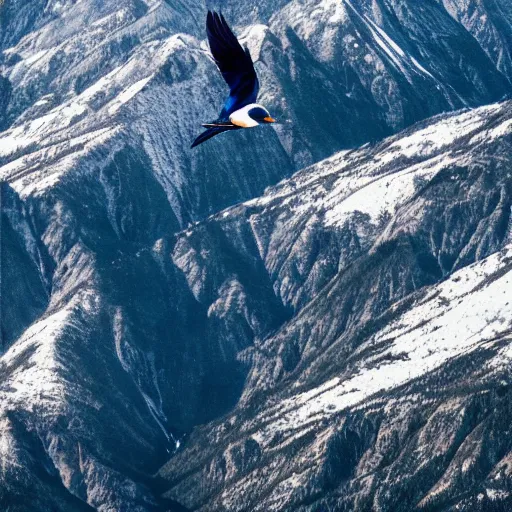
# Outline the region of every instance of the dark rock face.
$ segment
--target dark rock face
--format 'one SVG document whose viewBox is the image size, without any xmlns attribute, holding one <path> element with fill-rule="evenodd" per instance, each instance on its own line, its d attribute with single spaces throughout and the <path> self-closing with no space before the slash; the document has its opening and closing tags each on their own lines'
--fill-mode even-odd
<svg viewBox="0 0 512 512">
<path fill-rule="evenodd" d="M 276 127 L 223 135 L 191 152 L 188 148 L 202 121 L 215 117 L 226 90 L 203 45 L 204 5 L 154 0 L 116 2 L 0 0 L 0 145 L 1 209 L 0 508 L 11 511 L 299 510 L 439 510 L 508 508 L 510 483 L 509 408 L 509 320 L 511 104 L 504 102 L 436 117 L 389 138 L 381 139 L 434 114 L 499 101 L 511 90 L 506 48 L 511 26 L 499 21 L 492 3 L 477 4 L 488 20 L 479 25 L 463 2 L 261 2 L 248 13 L 245 3 L 224 2 L 224 12 L 250 50 L 262 82 L 261 100 L 283 122 Z"/>
<path fill-rule="evenodd" d="M 6 113 L 7 109 L 11 96 L 11 84 L 7 79 L 0 75 L 0 131 L 6 128 L 7 123 L 6 118 Z"/>
<path fill-rule="evenodd" d="M 512 19 L 512 3 L 508 0 L 503 1 L 487 0 L 473 2 L 450 0 L 438 0 L 452 17 L 460 22 L 479 43 L 501 72 L 510 79 L 512 75 L 512 64 L 511 45 L 512 41 L 510 31 L 505 27 L 510 27 Z"/>
<path fill-rule="evenodd" d="M 0 300 L 2 315 L 1 319 L 3 348 L 5 348 L 21 334 L 26 326 L 30 324 L 42 314 L 48 305 L 48 283 L 45 282 L 46 266 L 49 262 L 44 252 L 44 246 L 38 245 L 30 217 L 24 205 L 19 199 L 14 191 L 6 184 L 1 183 L 1 206 L 2 204 L 0 231 L 2 242 L 0 249 L 1 265 L 9 272 L 2 272 L 0 284 Z"/>
</svg>

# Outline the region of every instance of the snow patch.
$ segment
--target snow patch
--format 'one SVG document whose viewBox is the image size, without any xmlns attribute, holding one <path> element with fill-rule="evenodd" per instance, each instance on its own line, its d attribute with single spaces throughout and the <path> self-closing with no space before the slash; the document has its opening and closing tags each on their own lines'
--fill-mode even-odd
<svg viewBox="0 0 512 512">
<path fill-rule="evenodd" d="M 450 279 L 433 288 L 415 306 L 375 335 L 366 343 L 360 347 L 359 352 L 370 349 L 375 346 L 389 346 L 384 352 L 380 351 L 373 359 L 367 357 L 356 370 L 353 376 L 344 381 L 339 378 L 335 378 L 312 390 L 295 396 L 280 403 L 270 411 L 270 415 L 257 420 L 270 423 L 256 434 L 259 443 L 267 443 L 278 432 L 295 432 L 347 408 L 361 403 L 374 394 L 400 386 L 437 369 L 450 360 L 470 353 L 481 347 L 494 345 L 493 339 L 501 333 L 505 333 L 512 327 L 509 315 L 508 297 L 512 284 L 512 272 L 501 274 L 512 257 L 512 244 L 501 253 L 495 254 L 452 275 Z"/>
</svg>

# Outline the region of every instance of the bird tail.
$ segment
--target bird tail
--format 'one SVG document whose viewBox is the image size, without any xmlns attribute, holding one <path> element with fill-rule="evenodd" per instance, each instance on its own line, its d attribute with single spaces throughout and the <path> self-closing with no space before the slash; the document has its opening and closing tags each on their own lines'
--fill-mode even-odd
<svg viewBox="0 0 512 512">
<path fill-rule="evenodd" d="M 193 148 L 204 142 L 209 139 L 225 131 L 239 129 L 240 127 L 232 125 L 226 125 L 224 126 L 217 126 L 209 128 L 198 136 L 194 141 L 190 147 Z"/>
<path fill-rule="evenodd" d="M 221 121 L 217 120 L 219 121 L 214 121 L 206 123 L 203 123 L 202 126 L 206 128 L 219 127 L 234 127 L 233 123 L 230 121 Z"/>
</svg>

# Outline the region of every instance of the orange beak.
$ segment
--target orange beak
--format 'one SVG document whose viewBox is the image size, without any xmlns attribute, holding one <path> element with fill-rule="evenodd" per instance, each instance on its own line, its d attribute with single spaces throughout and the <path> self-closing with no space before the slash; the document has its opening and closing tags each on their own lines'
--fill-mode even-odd
<svg viewBox="0 0 512 512">
<path fill-rule="evenodd" d="M 264 121 L 268 123 L 275 123 L 276 121 L 275 119 L 269 116 L 268 116 L 264 118 Z"/>
</svg>

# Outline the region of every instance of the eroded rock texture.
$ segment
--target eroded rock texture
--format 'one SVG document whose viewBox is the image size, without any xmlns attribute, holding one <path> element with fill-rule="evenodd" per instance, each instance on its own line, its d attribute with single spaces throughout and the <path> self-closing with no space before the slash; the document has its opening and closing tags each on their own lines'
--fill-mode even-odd
<svg viewBox="0 0 512 512">
<path fill-rule="evenodd" d="M 225 134 L 190 152 L 189 147 L 202 122 L 215 117 L 226 91 L 204 43 L 205 4 L 156 0 L 108 2 L 3 0 L 0 4 L 1 353 L 0 366 L 0 508 L 11 511 L 283 510 L 479 510 L 508 510 L 510 485 L 509 406 L 511 104 L 504 100 L 510 92 L 510 2 L 321 1 L 225 2 L 221 7 L 255 60 L 262 85 L 261 99 L 281 122 L 277 127 Z"/>
</svg>

